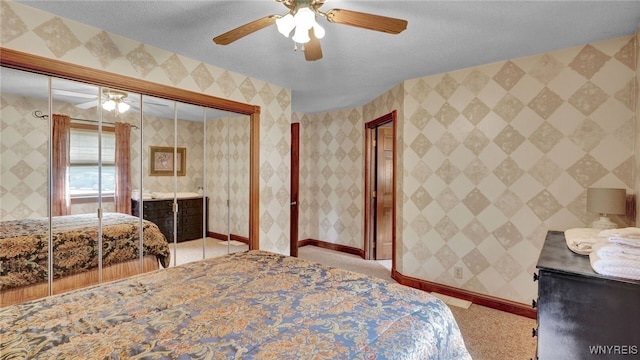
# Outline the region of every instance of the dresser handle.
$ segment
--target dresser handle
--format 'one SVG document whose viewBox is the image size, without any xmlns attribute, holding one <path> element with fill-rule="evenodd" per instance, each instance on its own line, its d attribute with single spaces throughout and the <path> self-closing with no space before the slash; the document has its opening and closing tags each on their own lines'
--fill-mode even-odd
<svg viewBox="0 0 640 360">
<path fill-rule="evenodd" d="M 534 282 L 538 280 L 539 280 L 539 275 L 535 273 L 533 273 L 533 280 Z"/>
<path fill-rule="evenodd" d="M 535 308 L 537 307 L 537 303 L 535 299 L 533 299 L 532 302 L 532 308 L 536 309 Z"/>
<path fill-rule="evenodd" d="M 536 328 L 532 328 L 532 337 L 536 337 L 538 334 L 537 335 L 537 330 Z"/>
</svg>

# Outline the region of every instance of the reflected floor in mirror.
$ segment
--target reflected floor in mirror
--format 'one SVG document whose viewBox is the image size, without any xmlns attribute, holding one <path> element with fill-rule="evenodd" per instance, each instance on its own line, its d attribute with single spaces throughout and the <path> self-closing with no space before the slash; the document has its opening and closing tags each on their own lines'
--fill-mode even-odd
<svg viewBox="0 0 640 360">
<path fill-rule="evenodd" d="M 204 257 L 208 258 L 220 256 L 231 253 L 239 252 L 248 250 L 248 244 L 237 241 L 231 240 L 227 246 L 227 241 L 223 241 L 208 237 L 206 239 L 205 237 L 204 248 L 202 239 L 198 239 L 180 242 L 175 245 L 175 249 L 173 243 L 170 244 L 171 256 L 171 266 L 179 265 L 203 259 Z"/>
</svg>

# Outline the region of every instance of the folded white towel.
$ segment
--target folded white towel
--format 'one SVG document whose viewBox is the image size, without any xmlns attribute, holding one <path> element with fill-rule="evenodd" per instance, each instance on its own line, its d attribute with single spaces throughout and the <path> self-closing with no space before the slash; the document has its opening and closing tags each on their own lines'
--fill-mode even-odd
<svg viewBox="0 0 640 360">
<path fill-rule="evenodd" d="M 583 255 L 590 253 L 594 244 L 607 240 L 598 236 L 600 229 L 586 228 L 573 228 L 565 231 L 564 232 L 565 237 L 568 247 L 573 251 Z"/>
<path fill-rule="evenodd" d="M 640 239 L 640 228 L 634 227 L 629 227 L 625 228 L 621 228 L 611 229 L 602 230 L 598 236 L 607 238 L 612 237 L 617 237 L 636 238 Z"/>
<path fill-rule="evenodd" d="M 622 237 L 608 237 L 608 242 L 616 244 L 619 244 L 631 247 L 636 248 L 640 251 L 640 238 Z"/>
<path fill-rule="evenodd" d="M 594 245 L 591 252 L 595 252 L 600 259 L 626 259 L 638 261 L 640 262 L 640 248 L 626 245 L 622 244 L 610 243 L 607 242 L 603 243 L 599 243 Z"/>
<path fill-rule="evenodd" d="M 591 266 L 596 273 L 604 275 L 636 280 L 640 280 L 640 261 L 638 261 L 627 259 L 616 259 L 612 258 L 604 259 L 599 257 L 596 251 L 589 253 L 590 262 Z"/>
</svg>

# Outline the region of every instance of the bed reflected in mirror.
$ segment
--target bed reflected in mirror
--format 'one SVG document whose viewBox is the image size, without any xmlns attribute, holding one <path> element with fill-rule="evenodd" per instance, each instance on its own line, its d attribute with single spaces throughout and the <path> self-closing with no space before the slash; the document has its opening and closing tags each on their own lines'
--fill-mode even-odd
<svg viewBox="0 0 640 360">
<path fill-rule="evenodd" d="M 250 237 L 250 160 L 251 116 L 238 114 L 113 88 L 94 85 L 2 67 L 1 98 L 3 105 L 0 112 L 1 132 L 0 252 L 2 285 L 0 307 L 159 269 L 249 249 Z M 154 162 L 153 148 L 171 155 L 170 162 Z"/>
</svg>

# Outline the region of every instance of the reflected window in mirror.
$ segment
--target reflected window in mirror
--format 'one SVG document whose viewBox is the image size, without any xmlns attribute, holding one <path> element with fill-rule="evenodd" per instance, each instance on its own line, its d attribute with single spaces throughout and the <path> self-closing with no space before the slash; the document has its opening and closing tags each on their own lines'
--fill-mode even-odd
<svg viewBox="0 0 640 360">
<path fill-rule="evenodd" d="M 99 144 L 99 137 L 98 126 L 72 124 L 70 131 L 70 141 L 69 190 L 71 198 L 94 197 L 99 196 L 99 183 L 101 187 L 103 197 L 114 195 L 115 187 L 115 131 L 113 127 L 103 126 L 100 142 L 102 150 L 100 151 L 102 160 L 99 159 L 99 151 L 95 144 Z M 101 173 L 101 181 L 98 181 Z"/>
</svg>

